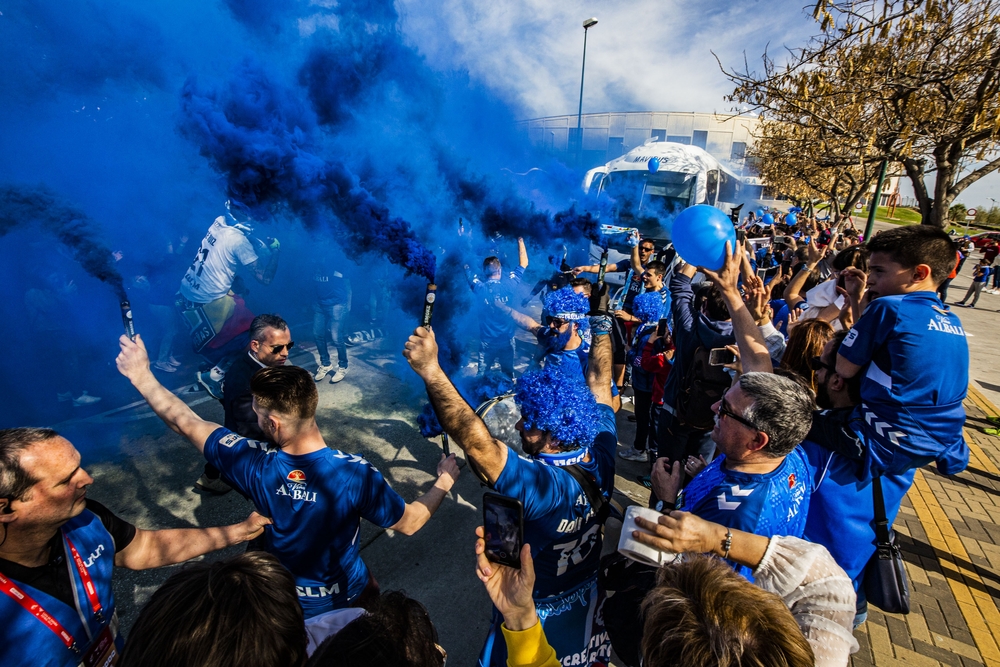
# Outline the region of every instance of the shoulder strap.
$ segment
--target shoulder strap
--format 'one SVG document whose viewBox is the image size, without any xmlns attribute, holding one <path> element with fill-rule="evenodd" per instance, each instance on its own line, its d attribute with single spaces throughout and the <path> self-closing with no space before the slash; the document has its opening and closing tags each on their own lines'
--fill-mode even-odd
<svg viewBox="0 0 1000 667">
<path fill-rule="evenodd" d="M 588 499 L 597 517 L 599 523 L 603 525 L 610 514 L 611 506 L 604 497 L 593 476 L 577 465 L 570 465 L 561 467 L 577 480 Z"/>
<path fill-rule="evenodd" d="M 890 538 L 885 510 L 884 500 L 880 476 L 875 476 L 872 481 L 872 488 L 876 536 L 878 545 L 890 545 Z"/>
</svg>

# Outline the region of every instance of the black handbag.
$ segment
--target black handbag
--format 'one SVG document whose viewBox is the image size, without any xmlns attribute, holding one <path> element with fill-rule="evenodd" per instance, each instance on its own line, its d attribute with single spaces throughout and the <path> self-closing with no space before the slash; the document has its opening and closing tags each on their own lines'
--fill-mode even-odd
<svg viewBox="0 0 1000 667">
<path fill-rule="evenodd" d="M 895 533 L 890 530 L 886 516 L 880 476 L 872 480 L 872 491 L 874 503 L 876 544 L 876 551 L 865 567 L 864 582 L 864 590 L 868 603 L 886 612 L 902 614 L 908 614 L 910 610 L 910 589 L 902 555 L 895 539 Z"/>
</svg>

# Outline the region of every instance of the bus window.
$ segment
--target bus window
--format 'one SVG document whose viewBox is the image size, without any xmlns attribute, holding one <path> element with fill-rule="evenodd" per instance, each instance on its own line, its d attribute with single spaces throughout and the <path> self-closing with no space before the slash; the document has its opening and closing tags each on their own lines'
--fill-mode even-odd
<svg viewBox="0 0 1000 667">
<path fill-rule="evenodd" d="M 736 203 L 739 199 L 739 180 L 723 171 L 720 171 L 719 176 L 720 179 L 718 200 L 727 203 Z"/>
<path fill-rule="evenodd" d="M 706 204 L 713 206 L 716 204 L 718 194 L 719 178 L 719 170 L 711 170 L 707 172 L 706 187 Z"/>
</svg>

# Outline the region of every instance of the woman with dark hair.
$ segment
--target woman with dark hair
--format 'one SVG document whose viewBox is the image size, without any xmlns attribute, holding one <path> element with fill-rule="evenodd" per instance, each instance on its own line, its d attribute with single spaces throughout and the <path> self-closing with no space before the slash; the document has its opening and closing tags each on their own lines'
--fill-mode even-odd
<svg viewBox="0 0 1000 667">
<path fill-rule="evenodd" d="M 834 334 L 834 329 L 828 322 L 817 319 L 809 319 L 798 323 L 792 329 L 779 367 L 793 372 L 805 379 L 809 387 L 815 392 L 816 388 L 812 359 L 821 355 L 824 347 Z"/>
</svg>

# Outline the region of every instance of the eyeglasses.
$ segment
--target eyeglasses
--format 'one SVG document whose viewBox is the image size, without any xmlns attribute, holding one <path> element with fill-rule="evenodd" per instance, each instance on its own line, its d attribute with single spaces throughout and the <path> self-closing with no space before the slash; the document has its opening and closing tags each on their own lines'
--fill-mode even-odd
<svg viewBox="0 0 1000 667">
<path fill-rule="evenodd" d="M 823 362 L 820 356 L 815 356 L 809 359 L 809 365 L 814 372 L 824 368 L 830 372 L 836 373 L 836 369 L 834 365 Z"/>
<path fill-rule="evenodd" d="M 718 410 L 719 415 L 730 418 L 756 431 L 762 431 L 758 427 L 748 420 L 732 411 L 724 399 L 723 399 Z"/>
<path fill-rule="evenodd" d="M 271 346 L 271 350 L 272 354 L 279 354 L 283 350 L 287 348 L 289 353 L 293 347 L 295 343 L 290 341 L 287 345 L 277 345 Z"/>
</svg>

